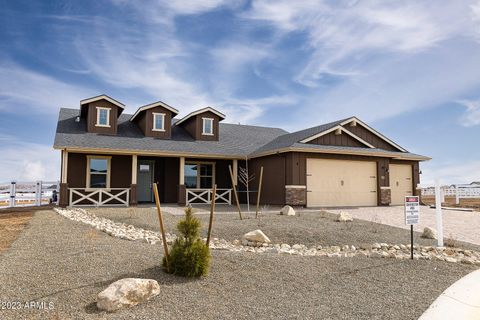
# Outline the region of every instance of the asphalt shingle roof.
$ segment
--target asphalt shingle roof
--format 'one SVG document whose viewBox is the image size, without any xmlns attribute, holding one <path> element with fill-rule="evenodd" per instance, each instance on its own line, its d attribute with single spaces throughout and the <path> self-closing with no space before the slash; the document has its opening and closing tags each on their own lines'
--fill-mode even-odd
<svg viewBox="0 0 480 320">
<path fill-rule="evenodd" d="M 309 150 L 313 152 L 337 153 L 348 152 L 395 157 L 427 160 L 430 158 L 407 152 L 394 152 L 380 149 L 334 146 L 300 143 L 300 141 L 316 134 L 330 129 L 350 118 L 340 120 L 314 127 L 291 133 L 279 128 L 264 127 L 223 123 L 219 123 L 219 141 L 196 141 L 180 126 L 172 125 L 172 135 L 170 140 L 145 137 L 136 124 L 129 121 L 131 114 L 121 114 L 118 119 L 117 135 L 105 135 L 86 132 L 86 119 L 80 119 L 79 123 L 74 120 L 79 114 L 78 109 L 72 109 L 62 108 L 60 111 L 54 145 L 55 148 L 113 149 L 122 150 L 190 154 L 196 154 L 200 155 L 242 157 L 259 155 L 287 148 Z"/>
<path fill-rule="evenodd" d="M 172 126 L 172 136 L 170 140 L 165 140 L 149 137 L 145 137 L 136 124 L 129 121 L 132 115 L 122 114 L 118 119 L 117 135 L 105 135 L 86 132 L 86 123 L 85 118 L 76 123 L 75 118 L 80 114 L 77 109 L 62 108 L 60 111 L 54 145 L 57 148 L 64 148 L 115 149 L 138 151 L 158 151 L 210 155 L 241 156 L 246 156 L 266 143 L 287 132 L 284 129 L 224 123 L 219 123 L 219 141 L 195 141 L 182 127 Z"/>
</svg>

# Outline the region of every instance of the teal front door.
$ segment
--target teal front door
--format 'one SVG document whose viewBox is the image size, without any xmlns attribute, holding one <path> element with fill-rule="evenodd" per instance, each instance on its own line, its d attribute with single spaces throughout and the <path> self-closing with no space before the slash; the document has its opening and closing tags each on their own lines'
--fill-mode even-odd
<svg viewBox="0 0 480 320">
<path fill-rule="evenodd" d="M 137 177 L 137 202 L 153 202 L 154 198 L 153 197 L 153 191 L 152 187 L 154 176 L 154 167 L 155 161 L 151 160 L 138 160 Z"/>
</svg>

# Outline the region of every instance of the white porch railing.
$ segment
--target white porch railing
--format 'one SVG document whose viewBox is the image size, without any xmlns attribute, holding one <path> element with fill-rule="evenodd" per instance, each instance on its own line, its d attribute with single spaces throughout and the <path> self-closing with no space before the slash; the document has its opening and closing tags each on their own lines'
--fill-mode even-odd
<svg viewBox="0 0 480 320">
<path fill-rule="evenodd" d="M 186 204 L 201 203 L 210 204 L 212 199 L 212 189 L 186 189 Z M 227 204 L 231 205 L 231 193 L 232 189 L 216 189 L 216 204 Z"/>
<path fill-rule="evenodd" d="M 97 189 L 75 188 L 69 188 L 69 205 L 72 206 L 96 206 L 96 207 L 104 205 L 113 206 L 129 206 L 130 188 L 119 188 Z"/>
</svg>

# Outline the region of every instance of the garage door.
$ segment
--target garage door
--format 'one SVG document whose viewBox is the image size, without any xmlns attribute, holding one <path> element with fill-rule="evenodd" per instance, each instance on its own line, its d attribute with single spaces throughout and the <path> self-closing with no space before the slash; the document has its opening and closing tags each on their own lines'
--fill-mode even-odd
<svg viewBox="0 0 480 320">
<path fill-rule="evenodd" d="M 318 159 L 307 159 L 307 206 L 311 207 L 318 206 L 322 207 L 351 206 L 377 206 L 377 191 L 376 162 Z"/>
<path fill-rule="evenodd" d="M 413 195 L 412 188 L 413 190 L 412 173 L 412 165 L 394 164 L 390 164 L 389 169 L 390 174 L 391 200 L 391 205 L 404 205 L 404 197 L 408 195 Z"/>
</svg>

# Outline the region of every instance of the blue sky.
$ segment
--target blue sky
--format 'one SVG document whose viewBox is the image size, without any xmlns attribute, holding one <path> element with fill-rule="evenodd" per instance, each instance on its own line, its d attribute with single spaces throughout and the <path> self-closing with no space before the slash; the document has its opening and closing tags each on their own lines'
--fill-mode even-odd
<svg viewBox="0 0 480 320">
<path fill-rule="evenodd" d="M 422 165 L 422 181 L 430 184 L 435 176 L 449 183 L 480 180 L 480 1 L 393 1 L 245 1 L 241 0 L 155 1 L 103 0 L 91 1 L 0 1 L 0 144 L 0 181 L 46 179 L 58 179 L 60 154 L 52 148 L 58 110 L 61 106 L 77 108 L 81 99 L 105 93 L 126 104 L 131 114 L 141 105 L 161 100 L 179 109 L 183 115 L 199 107 L 212 106 L 226 113 L 228 122 L 281 127 L 291 131 L 354 115 L 359 117 L 410 151 L 430 156 L 433 160 Z"/>
</svg>

